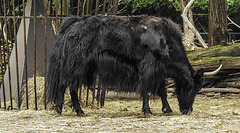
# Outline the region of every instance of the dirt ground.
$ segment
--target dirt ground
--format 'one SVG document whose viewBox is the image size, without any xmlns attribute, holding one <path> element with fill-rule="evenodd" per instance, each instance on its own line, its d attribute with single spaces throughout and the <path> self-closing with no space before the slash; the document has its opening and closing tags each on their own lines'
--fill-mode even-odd
<svg viewBox="0 0 240 133">
<path fill-rule="evenodd" d="M 193 113 L 189 115 L 183 115 L 179 112 L 177 100 L 175 96 L 169 96 L 168 100 L 172 109 L 174 112 L 170 115 L 164 115 L 161 111 L 161 103 L 160 99 L 155 99 L 150 101 L 151 110 L 154 113 L 150 116 L 144 116 L 141 112 L 142 101 L 139 99 L 134 98 L 108 97 L 103 108 L 99 108 L 95 106 L 83 107 L 85 115 L 81 117 L 77 117 L 75 113 L 66 105 L 61 116 L 57 116 L 53 110 L 40 110 L 36 111 L 32 109 L 26 110 L 19 110 L 15 109 L 11 111 L 0 109 L 0 132 L 134 132 L 138 133 L 147 132 L 197 132 L 201 133 L 214 132 L 227 132 L 240 133 L 240 94 L 209 94 L 207 95 L 197 95 L 193 108 Z"/>
</svg>

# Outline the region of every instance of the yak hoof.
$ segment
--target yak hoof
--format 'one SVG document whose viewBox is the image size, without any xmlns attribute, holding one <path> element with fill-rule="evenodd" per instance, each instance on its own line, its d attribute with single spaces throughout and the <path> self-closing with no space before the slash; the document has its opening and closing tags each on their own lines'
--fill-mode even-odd
<svg viewBox="0 0 240 133">
<path fill-rule="evenodd" d="M 55 110 L 58 115 L 61 115 L 62 111 L 59 107 L 56 107 Z"/>
<path fill-rule="evenodd" d="M 76 110 L 77 116 L 81 116 L 80 117 L 84 116 L 84 112 L 82 110 L 78 110 L 77 112 Z"/>
<path fill-rule="evenodd" d="M 163 108 L 162 110 L 164 114 L 171 114 L 173 112 L 171 108 Z"/>
<path fill-rule="evenodd" d="M 186 110 L 183 110 L 182 113 L 183 115 L 187 115 L 191 113 L 190 112 Z"/>
<path fill-rule="evenodd" d="M 144 115 L 151 115 L 152 113 L 150 109 L 149 108 L 147 109 L 142 109 L 142 112 L 144 112 Z"/>
</svg>

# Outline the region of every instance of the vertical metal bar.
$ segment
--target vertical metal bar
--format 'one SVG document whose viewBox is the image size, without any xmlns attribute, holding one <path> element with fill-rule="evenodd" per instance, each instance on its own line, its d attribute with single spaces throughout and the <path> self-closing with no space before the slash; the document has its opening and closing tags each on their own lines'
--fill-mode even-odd
<svg viewBox="0 0 240 133">
<path fill-rule="evenodd" d="M 9 86 L 10 98 L 10 102 L 11 106 L 10 104 L 11 110 L 13 109 L 12 97 L 12 93 L 11 78 L 10 65 L 9 58 L 10 52 L 9 54 L 10 51 L 9 50 L 8 37 L 6 32 L 6 37 L 7 51 L 7 56 L 8 66 L 7 64 L 9 75 Z M 5 21 L 4 19 L 6 26 L 7 29 L 7 23 L 6 8 L 6 4 L 5 0 L 3 1 L 4 3 L 4 17 Z M 7 30 L 6 31 L 7 33 Z"/>
<path fill-rule="evenodd" d="M 117 14 L 118 4 L 118 0 L 114 0 L 114 5 L 113 14 L 116 15 Z"/>
<path fill-rule="evenodd" d="M 97 95 L 96 100 L 97 98 L 97 106 L 99 106 L 100 99 L 101 85 L 101 81 L 99 76 L 98 80 L 98 84 Z"/>
<path fill-rule="evenodd" d="M 82 1 L 78 0 L 77 9 L 77 16 L 79 16 L 80 12 L 80 6 L 81 2 Z"/>
<path fill-rule="evenodd" d="M 86 0 L 83 0 L 82 9 L 82 16 L 86 15 L 85 14 L 84 15 L 85 11 Z"/>
<path fill-rule="evenodd" d="M 6 109 L 6 96 L 5 96 L 5 85 L 4 85 L 4 70 L 3 70 L 4 68 L 3 68 L 3 63 L 2 63 L 2 48 L 1 47 L 1 45 L 4 47 L 4 45 L 2 45 L 2 44 L 4 44 L 4 40 L 2 40 L 3 41 L 3 43 L 1 43 L 1 41 L 0 41 L 0 62 L 1 62 L 1 77 L 2 77 L 3 102 L 4 102 L 4 109 Z"/>
<path fill-rule="evenodd" d="M 19 76 L 18 61 L 18 56 L 17 43 L 16 28 L 16 24 L 15 26 L 16 22 L 15 9 L 15 0 L 13 0 L 13 17 L 14 15 L 13 21 L 14 25 L 13 23 L 14 27 L 14 31 L 15 45 L 16 59 L 16 69 L 17 83 L 17 87 L 18 101 L 18 107 L 20 110 L 20 95 L 19 80 Z"/>
<path fill-rule="evenodd" d="M 3 61 L 4 65 L 3 70 L 5 73 L 6 65 L 6 60 L 5 55 L 6 51 L 5 47 L 4 38 L 3 29 L 2 32 L 2 37 L 1 35 L 2 39 L 3 43 L 2 42 L 3 48 L 3 52 L 2 50 L 3 54 Z M 1 9 L 0 11 L 0 15 L 4 15 L 4 13 L 2 13 Z M 2 1 L 0 1 L 0 7 L 2 7 Z M 1 18 L 0 20 L 3 22 L 5 20 Z M 4 24 L 3 27 L 1 28 L 4 28 Z M 3 4 L 3 6 L 4 6 L 4 5 Z M 2 62 L 1 61 L 1 63 L 2 63 Z M 4 74 L 4 73 L 3 72 L 3 74 Z"/>
<path fill-rule="evenodd" d="M 6 60 L 6 52 L 4 40 L 3 31 L 2 32 L 2 47 L 3 45 L 2 49 L 3 51 L 2 52 L 3 60 L 2 64 L 4 64 L 3 67 L 3 75 L 5 73 L 6 67 L 6 63 L 7 65 Z M 4 21 L 4 19 L 1 19 L 1 21 Z"/>
<path fill-rule="evenodd" d="M 20 0 L 18 0 L 18 15 L 21 15 L 20 8 Z M 23 2 L 23 4 L 24 4 L 24 3 Z"/>
<path fill-rule="evenodd" d="M 104 0 L 103 4 L 103 8 L 102 15 L 105 15 L 106 11 L 106 0 Z"/>
<path fill-rule="evenodd" d="M 2 44 L 0 39 L 0 53 L 1 51 L 0 56 L 1 56 L 0 61 L 1 64 L 0 64 L 2 68 L 2 52 L 1 48 L 2 50 L 1 45 Z M 2 102 L 0 97 L 0 108 L 2 108 L 2 104 L 1 106 Z M 0 7 L 2 7 L 2 1 L 0 1 Z M 1 73 L 2 80 L 3 82 L 3 73 Z M 0 11 L 0 15 L 2 15 L 1 9 Z M 3 20 L 1 19 L 0 19 L 1 21 Z M 6 90 L 2 91 L 5 92 L 5 91 Z M 2 27 L 1 26 L 1 28 L 2 28 Z"/>
<path fill-rule="evenodd" d="M 232 40 L 231 35 L 231 33 L 228 34 L 229 38 L 229 42 L 233 41 Z"/>
<path fill-rule="evenodd" d="M 0 1 L 0 7 L 2 7 L 2 1 Z M 2 17 L 2 13 L 0 9 L 0 14 Z"/>
<path fill-rule="evenodd" d="M 89 94 L 89 90 L 91 86 L 92 85 L 88 85 L 87 88 L 86 103 L 86 108 L 88 105 L 88 100 Z"/>
<path fill-rule="evenodd" d="M 6 51 L 4 40 L 4 36 L 2 36 L 3 44 L 3 58 L 4 68 L 4 72 L 5 74 L 7 62 L 6 55 L 7 52 Z M 4 28 L 4 27 L 3 26 L 3 28 Z"/>
<path fill-rule="evenodd" d="M 82 88 L 82 84 L 80 82 L 79 94 L 79 101 L 81 101 Z"/>
<path fill-rule="evenodd" d="M 34 10 L 34 44 L 33 55 L 34 53 L 33 58 L 34 56 L 33 72 L 34 74 L 33 73 L 34 79 L 34 87 L 35 101 L 35 109 L 37 110 L 38 109 L 37 106 L 37 96 L 36 81 L 36 0 L 34 0 L 34 8 L 33 6 Z"/>
<path fill-rule="evenodd" d="M 61 4 L 60 2 L 61 6 L 60 4 L 61 12 L 61 17 L 63 14 L 62 15 L 63 5 L 63 0 L 61 0 Z"/>
<path fill-rule="evenodd" d="M 111 13 L 111 6 L 112 0 L 108 0 L 108 4 L 107 11 L 108 9 L 107 14 L 109 14 Z"/>
<path fill-rule="evenodd" d="M 58 33 L 59 22 L 58 24 L 58 0 L 55 1 L 56 3 L 55 2 L 56 6 L 55 4 L 56 12 L 56 23 L 57 29 L 56 27 Z"/>
<path fill-rule="evenodd" d="M 10 9 L 11 5 L 10 4 L 10 0 L 8 0 L 8 6 L 5 7 L 8 7 Z M 11 14 L 11 9 L 10 11 L 9 9 L 9 14 Z"/>
<path fill-rule="evenodd" d="M 56 17 L 58 20 L 58 0 L 55 0 L 55 1 L 56 6 L 55 4 L 56 11 Z"/>
<path fill-rule="evenodd" d="M 92 94 L 93 92 L 92 99 L 92 104 L 94 105 L 95 96 L 95 92 L 97 80 L 96 76 L 95 75 L 95 80 L 94 84 L 92 88 Z"/>
<path fill-rule="evenodd" d="M 90 4 L 89 0 L 87 0 L 87 4 L 86 13 L 87 16 L 89 13 L 89 2 Z"/>
<path fill-rule="evenodd" d="M 52 0 L 50 0 L 50 15 L 52 15 L 52 10 L 53 12 L 52 5 Z"/>
<path fill-rule="evenodd" d="M 44 55 L 45 61 L 45 68 L 44 77 L 44 81 L 46 81 L 47 69 L 47 6 L 45 6 L 44 9 L 44 22 L 45 26 L 44 41 L 44 54 L 45 56 Z M 46 84 L 44 84 L 44 105 L 45 109 L 47 109 L 47 105 L 46 94 Z"/>
<path fill-rule="evenodd" d="M 95 15 L 99 14 L 98 13 L 99 7 L 99 0 L 96 0 Z"/>
<path fill-rule="evenodd" d="M 89 6 L 90 4 L 89 9 L 89 13 L 91 16 L 93 5 L 93 0 L 90 0 L 90 2 Z"/>
<path fill-rule="evenodd" d="M 101 101 L 100 99 L 101 103 L 100 104 L 102 108 L 104 106 L 105 96 L 106 92 L 106 88 L 103 88 L 102 90 L 101 97 Z"/>
<path fill-rule="evenodd" d="M 26 35 L 26 24 L 25 9 L 25 0 L 23 0 L 23 24 L 24 38 L 24 52 L 25 56 L 24 54 L 25 66 L 24 65 L 25 69 L 25 74 L 26 88 L 26 95 L 25 93 L 26 97 L 26 108 L 29 109 L 28 94 L 28 73 L 27 69 L 28 71 L 27 58 L 27 50 Z"/>
<path fill-rule="evenodd" d="M 13 48 L 13 37 L 12 37 L 12 31 L 11 30 L 12 28 L 11 26 L 12 26 L 12 24 L 10 24 L 10 22 L 8 21 L 9 22 L 9 27 L 8 26 L 6 26 L 7 29 L 6 29 L 6 31 L 9 31 L 7 32 L 9 34 L 9 41 L 10 41 L 10 44 L 8 46 L 12 46 L 9 48 L 9 55 L 11 52 L 13 50 L 11 48 Z M 9 28 L 10 26 L 11 28 Z"/>
<path fill-rule="evenodd" d="M 67 0 L 67 12 L 66 16 L 69 17 L 69 9 L 70 5 L 69 7 L 70 2 L 71 1 Z"/>
<path fill-rule="evenodd" d="M 73 14 L 73 8 L 74 2 L 75 1 L 71 0 L 70 4 L 72 4 L 70 6 L 71 10 L 71 14 Z"/>
</svg>

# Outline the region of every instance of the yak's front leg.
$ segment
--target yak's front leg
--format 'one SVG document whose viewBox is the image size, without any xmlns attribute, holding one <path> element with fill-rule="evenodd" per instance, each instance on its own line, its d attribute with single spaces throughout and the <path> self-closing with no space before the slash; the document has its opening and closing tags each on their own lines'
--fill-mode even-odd
<svg viewBox="0 0 240 133">
<path fill-rule="evenodd" d="M 80 104 L 78 98 L 78 92 L 77 94 L 78 90 L 77 88 L 70 88 L 70 92 L 73 108 L 74 106 L 74 109 L 76 112 L 78 116 L 85 114 L 84 113 L 80 106 Z"/>
<path fill-rule="evenodd" d="M 143 100 L 143 104 L 142 111 L 144 114 L 145 115 L 151 115 L 152 113 L 149 106 L 149 94 L 146 92 L 142 92 L 142 95 L 141 93 Z"/>
<path fill-rule="evenodd" d="M 165 85 L 165 80 L 161 83 L 161 87 L 160 85 L 158 92 L 160 97 L 161 97 L 162 105 L 162 112 L 165 114 L 173 112 L 172 111 L 172 109 L 171 109 L 167 100 L 167 93 Z"/>
</svg>

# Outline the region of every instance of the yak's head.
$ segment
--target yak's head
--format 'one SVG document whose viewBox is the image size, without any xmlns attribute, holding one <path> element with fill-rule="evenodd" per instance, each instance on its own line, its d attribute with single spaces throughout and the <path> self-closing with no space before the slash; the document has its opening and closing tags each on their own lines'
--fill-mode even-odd
<svg viewBox="0 0 240 133">
<path fill-rule="evenodd" d="M 197 93 L 201 90 L 203 81 L 203 77 L 206 76 L 212 76 L 218 73 L 220 70 L 222 66 L 222 64 L 218 69 L 212 72 L 206 72 L 204 73 L 203 69 L 194 70 L 194 71 L 191 77 L 184 77 L 180 80 L 176 82 L 176 92 L 179 103 L 180 111 L 184 114 L 188 114 L 188 113 L 192 112 L 193 109 L 192 106 Z"/>
</svg>

